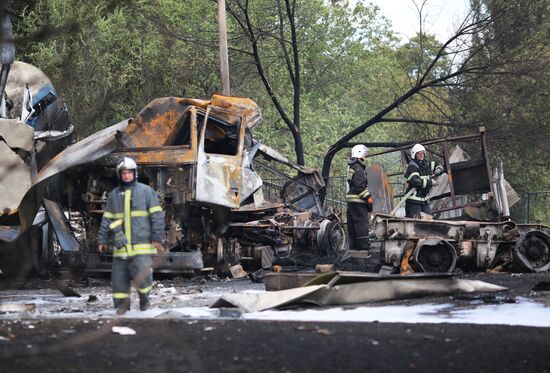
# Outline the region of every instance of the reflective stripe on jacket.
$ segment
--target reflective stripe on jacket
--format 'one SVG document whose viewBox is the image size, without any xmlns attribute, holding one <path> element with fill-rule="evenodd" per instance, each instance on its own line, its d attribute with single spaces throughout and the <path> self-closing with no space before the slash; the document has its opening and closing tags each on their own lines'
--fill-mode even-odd
<svg viewBox="0 0 550 373">
<path fill-rule="evenodd" d="M 429 201 L 428 194 L 432 186 L 431 176 L 435 170 L 437 164 L 433 161 L 429 162 L 425 160 L 421 161 L 415 160 L 411 160 L 408 165 L 407 169 L 404 176 L 407 183 L 407 188 L 406 192 L 409 192 L 413 187 L 417 189 L 412 195 L 408 197 L 409 201 L 420 203 L 426 203 Z"/>
<path fill-rule="evenodd" d="M 164 231 L 164 217 L 157 194 L 153 189 L 142 183 L 137 182 L 129 186 L 118 186 L 109 194 L 106 206 L 99 229 L 97 242 L 106 244 L 113 235 L 113 231 L 121 227 L 128 242 L 124 248 L 113 250 L 113 256 L 121 258 L 131 257 L 142 254 L 156 254 L 157 250 L 152 246 L 152 241 L 162 242 Z"/>
</svg>

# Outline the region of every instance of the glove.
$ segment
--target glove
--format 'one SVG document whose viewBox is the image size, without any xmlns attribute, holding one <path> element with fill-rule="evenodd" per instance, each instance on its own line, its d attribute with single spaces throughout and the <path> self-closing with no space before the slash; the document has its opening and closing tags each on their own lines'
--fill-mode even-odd
<svg viewBox="0 0 550 373">
<path fill-rule="evenodd" d="M 369 197 L 367 199 L 367 208 L 368 212 L 372 212 L 373 211 L 373 207 L 374 199 L 369 194 Z"/>
<path fill-rule="evenodd" d="M 110 227 L 114 234 L 115 245 L 117 249 L 121 249 L 125 247 L 128 242 L 128 240 L 124 234 L 124 232 L 122 229 L 122 224 L 118 221 L 113 223 L 112 223 Z"/>
<path fill-rule="evenodd" d="M 124 234 L 124 233 L 121 228 L 120 230 L 116 231 L 114 235 L 114 241 L 116 248 L 120 250 L 120 249 L 124 248 L 128 241 Z"/>
<path fill-rule="evenodd" d="M 122 228 L 122 220 L 117 220 L 110 224 L 109 227 L 112 231 L 114 234 L 114 243 L 116 248 L 120 250 L 121 249 L 125 247 L 125 246 L 128 242 L 127 238 L 126 238 Z"/>
</svg>

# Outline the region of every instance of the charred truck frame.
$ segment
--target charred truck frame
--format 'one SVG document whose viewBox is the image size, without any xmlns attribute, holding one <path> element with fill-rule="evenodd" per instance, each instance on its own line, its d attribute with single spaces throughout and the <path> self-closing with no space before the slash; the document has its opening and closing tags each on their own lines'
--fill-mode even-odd
<svg viewBox="0 0 550 373">
<path fill-rule="evenodd" d="M 249 99 L 214 95 L 211 100 L 197 100 L 171 97 L 156 99 L 144 108 L 135 118 L 118 124 L 72 146 L 67 154 L 61 154 L 58 162 L 67 163 L 68 170 L 62 173 L 62 195 L 59 205 L 49 202 L 46 206 L 55 231 L 55 244 L 49 259 L 74 267 L 95 271 L 110 271 L 111 255 L 98 254 L 95 249 L 95 237 L 108 193 L 117 183 L 114 164 L 123 156 L 133 157 L 139 167 L 139 180 L 150 185 L 159 193 L 165 214 L 166 227 L 164 245 L 166 251 L 156 256 L 156 272 L 188 272 L 213 267 L 229 272 L 239 263 L 246 269 L 271 268 L 273 264 L 296 264 L 296 255 L 313 252 L 315 256 L 340 255 L 346 250 L 345 230 L 336 216 L 323 217 L 316 192 L 324 185 L 318 171 L 294 164 L 275 151 L 251 138 L 251 129 L 261 121 L 260 109 Z M 299 176 L 289 177 L 280 201 L 265 201 L 262 192 L 262 179 L 254 170 L 252 161 L 257 155 L 280 162 L 296 170 Z M 70 232 L 77 235 L 71 239 Z M 97 158 L 103 152 L 109 153 Z"/>
<path fill-rule="evenodd" d="M 397 153 L 401 156 L 401 169 L 396 172 L 384 173 L 379 163 L 368 167 L 369 189 L 375 198 L 374 215 L 371 228 L 373 235 L 380 244 L 381 263 L 387 272 L 406 274 L 417 272 L 452 272 L 457 268 L 471 270 L 491 270 L 498 271 L 509 267 L 519 271 L 532 272 L 548 271 L 550 267 L 550 228 L 539 224 L 517 224 L 510 219 L 509 207 L 520 199 L 504 179 L 501 166 L 492 171 L 489 162 L 485 129 L 481 127 L 478 134 L 452 137 L 441 139 L 421 141 L 431 155 L 442 160 L 447 172 L 438 177 L 438 186 L 430 191 L 430 202 L 435 220 L 430 216 L 420 219 L 404 218 L 404 211 L 394 208 L 394 198 L 403 197 L 404 193 L 394 195 L 390 180 L 399 177 L 396 184 L 404 185 L 403 175 L 410 157 L 408 151 L 413 144 L 374 144 L 393 148 L 367 155 L 366 159 Z M 466 152 L 457 144 L 462 144 Z"/>
<path fill-rule="evenodd" d="M 328 256 L 333 263 L 347 255 L 346 229 L 335 214 L 325 215 L 322 204 L 330 162 L 335 151 L 355 143 L 337 144 L 330 149 L 323 168 L 324 178 L 316 170 L 294 164 L 276 151 L 253 139 L 251 131 L 261 120 L 260 110 L 253 101 L 243 98 L 214 95 L 210 101 L 170 97 L 154 100 L 135 117 L 102 130 L 64 150 L 41 169 L 17 210 L 19 226 L 3 223 L 1 240 L 17 244 L 6 244 L 16 257 L 29 232 L 43 236 L 38 245 L 39 265 L 46 268 L 65 267 L 109 272 L 112 256 L 96 252 L 95 239 L 108 192 L 118 183 L 114 165 L 123 156 L 133 157 L 139 165 L 139 179 L 153 187 L 160 194 L 166 221 L 165 252 L 156 256 L 156 272 L 193 272 L 212 267 L 238 277 L 245 270 L 271 269 L 273 264 L 288 265 L 295 269 L 322 262 Z M 403 175 L 403 170 L 385 173 L 379 163 L 368 167 L 369 189 L 375 199 L 372 232 L 379 244 L 381 263 L 388 272 L 451 272 L 457 269 L 498 269 L 511 265 L 522 271 L 547 271 L 550 267 L 550 228 L 539 225 L 519 225 L 510 220 L 507 187 L 500 168 L 492 174 L 487 154 L 486 133 L 482 128 L 478 134 L 421 142 L 434 154 L 443 160 L 448 173 L 442 175 L 438 188 L 432 191 L 432 208 L 438 220 L 394 217 L 394 196 L 389 179 Z M 261 178 L 253 167 L 256 163 L 288 179 L 276 201 L 264 201 Z M 405 168 L 410 144 L 382 143 L 366 143 L 367 146 L 392 149 L 370 154 L 368 158 L 399 152 Z M 259 156 L 286 165 L 298 173 L 292 178 L 259 160 Z M 61 177 L 59 192 L 45 191 L 51 177 Z M 450 143 L 466 143 L 465 149 L 476 156 L 469 160 L 459 147 L 451 151 Z"/>
</svg>

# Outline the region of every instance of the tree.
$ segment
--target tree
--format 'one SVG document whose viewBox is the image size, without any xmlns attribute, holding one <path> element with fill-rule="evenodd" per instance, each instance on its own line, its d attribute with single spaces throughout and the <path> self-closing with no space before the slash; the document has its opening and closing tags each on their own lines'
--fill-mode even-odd
<svg viewBox="0 0 550 373">
<path fill-rule="evenodd" d="M 228 10 L 249 44 L 249 53 L 266 92 L 281 119 L 292 134 L 297 163 L 305 164 L 304 151 L 303 102 L 325 101 L 323 97 L 330 88 L 338 90 L 353 79 L 353 75 L 345 76 L 353 67 L 358 65 L 359 56 L 356 52 L 362 53 L 369 47 L 375 47 L 385 32 L 383 26 L 380 32 L 375 31 L 376 9 L 360 6 L 353 8 L 339 5 L 329 6 L 320 1 L 279 0 L 274 4 L 270 2 L 239 0 L 227 1 Z"/>
<path fill-rule="evenodd" d="M 19 48 L 18 58 L 37 65 L 50 76 L 61 96 L 67 103 L 73 120 L 80 135 L 85 136 L 97 130 L 134 115 L 153 98 L 169 95 L 195 96 L 204 97 L 213 91 L 212 76 L 218 77 L 214 69 L 205 70 L 205 60 L 217 61 L 217 57 L 207 49 L 197 49 L 195 45 L 161 34 L 148 17 L 152 9 L 169 15 L 174 8 L 189 10 L 194 5 L 198 16 L 200 1 L 189 2 L 159 1 L 154 4 L 147 1 L 132 2 L 116 1 L 39 0 L 25 8 L 17 9 L 22 19 L 17 22 L 17 44 Z M 180 25 L 183 34 L 194 33 L 185 22 Z M 214 20 L 215 8 L 211 14 Z"/>
<path fill-rule="evenodd" d="M 282 119 L 292 133 L 297 161 L 298 165 L 304 165 L 304 155 L 302 139 L 300 131 L 300 108 L 301 88 L 300 55 L 298 51 L 298 41 L 296 19 L 296 0 L 277 0 L 276 6 L 278 21 L 278 35 L 272 28 L 265 32 L 260 28 L 256 27 L 253 23 L 248 0 L 242 1 L 235 0 L 233 3 L 236 8 L 228 7 L 229 12 L 241 27 L 250 43 L 252 53 L 259 76 L 263 83 L 266 90 Z M 290 81 L 293 88 L 292 119 L 288 115 L 268 78 L 260 53 L 258 42 L 262 37 L 273 37 L 279 43 Z"/>
<path fill-rule="evenodd" d="M 490 143 L 495 159 L 504 163 L 506 176 L 516 188 L 525 191 L 550 188 L 550 173 L 547 168 L 550 161 L 550 146 L 546 136 L 550 131 L 550 125 L 547 120 L 549 106 L 550 50 L 548 40 L 548 32 L 549 28 L 548 11 L 550 4 L 549 0 L 514 0 L 503 3 L 493 0 L 472 1 L 472 8 L 476 19 L 490 13 L 494 21 L 485 28 L 479 30 L 473 43 L 483 47 L 483 52 L 471 57 L 475 62 L 497 65 L 490 76 L 480 77 L 469 85 L 455 89 L 453 93 L 453 110 L 457 118 L 484 126 L 491 132 Z"/>
<path fill-rule="evenodd" d="M 374 106 L 371 102 L 378 101 L 388 91 L 387 82 L 379 79 L 392 65 L 394 52 L 387 46 L 391 39 L 387 24 L 379 18 L 376 8 L 359 5 L 352 7 L 341 5 L 331 6 L 321 1 L 280 1 L 256 0 L 252 1 L 230 0 L 226 2 L 230 18 L 228 22 L 231 79 L 232 93 L 253 98 L 262 108 L 265 124 L 255 129 L 255 136 L 287 154 L 294 153 L 298 162 L 317 166 L 320 158 L 328 145 L 347 128 L 347 122 Z M 166 11 L 156 6 L 144 12 L 161 34 L 192 44 L 199 48 L 217 51 L 217 34 L 203 18 L 189 17 L 194 9 L 188 9 L 184 12 L 172 4 L 171 11 Z M 196 32 L 192 35 L 185 34 L 180 27 L 184 23 Z M 353 96 L 361 96 L 361 101 L 354 100 Z"/>
<path fill-rule="evenodd" d="M 471 124 L 460 123 L 450 116 L 451 121 L 427 120 L 418 120 L 414 118 L 397 118 L 391 116 L 414 98 L 425 100 L 435 107 L 448 106 L 452 103 L 450 99 L 452 91 L 480 85 L 492 77 L 515 73 L 513 69 L 524 61 L 516 55 L 511 55 L 491 46 L 496 45 L 500 36 L 488 32 L 492 26 L 501 22 L 506 13 L 505 1 L 495 1 L 492 11 L 486 9 L 470 13 L 461 24 L 455 34 L 439 47 L 431 59 L 426 63 L 424 58 L 420 58 L 417 68 L 409 71 L 411 87 L 375 115 L 342 137 L 327 151 L 323 164 L 322 175 L 328 181 L 332 159 L 337 152 L 348 145 L 349 141 L 377 123 L 390 122 L 433 125 L 454 128 L 461 130 Z M 441 62 L 447 59 L 449 68 L 439 69 Z M 490 58 L 485 58 L 488 48 L 492 51 Z M 486 37 L 482 39 L 478 38 L 480 33 L 485 33 Z M 438 110 L 444 115 L 447 110 Z M 430 48 L 422 50 L 430 52 Z"/>
<path fill-rule="evenodd" d="M 172 0 L 99 2 L 40 0 L 16 11 L 24 18 L 18 24 L 19 58 L 39 66 L 50 75 L 61 96 L 65 98 L 80 135 L 85 135 L 134 114 L 153 98 L 165 95 L 208 98 L 219 89 L 217 36 L 215 2 L 208 8 L 199 0 L 181 2 Z M 258 138 L 288 154 L 298 149 L 301 160 L 315 166 L 329 144 L 347 130 L 355 117 L 371 111 L 387 93 L 392 84 L 380 78 L 395 66 L 388 25 L 379 18 L 376 8 L 358 5 L 353 8 L 341 5 L 332 6 L 320 1 L 298 1 L 276 4 L 267 0 L 228 1 L 228 5 L 240 11 L 239 17 L 245 17 L 236 4 L 248 5 L 249 20 L 257 42 L 259 60 L 255 58 L 248 33 L 231 16 L 228 25 L 232 92 L 236 95 L 251 97 L 263 108 L 264 124 L 254 131 Z M 267 91 L 266 86 L 258 73 L 259 64 L 271 89 Z M 294 135 L 299 140 L 294 147 Z"/>
</svg>

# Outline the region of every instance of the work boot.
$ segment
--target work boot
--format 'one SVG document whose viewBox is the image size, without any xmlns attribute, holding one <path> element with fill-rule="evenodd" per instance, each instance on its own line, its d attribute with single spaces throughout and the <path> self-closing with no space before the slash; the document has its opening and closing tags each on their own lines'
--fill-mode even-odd
<svg viewBox="0 0 550 373">
<path fill-rule="evenodd" d="M 115 299 L 114 302 L 117 315 L 124 315 L 130 308 L 130 298 L 126 298 L 124 299 Z"/>
<path fill-rule="evenodd" d="M 140 300 L 140 311 L 145 311 L 147 310 L 149 306 L 149 302 L 148 297 L 149 296 L 145 295 L 140 294 L 139 296 Z"/>
</svg>

